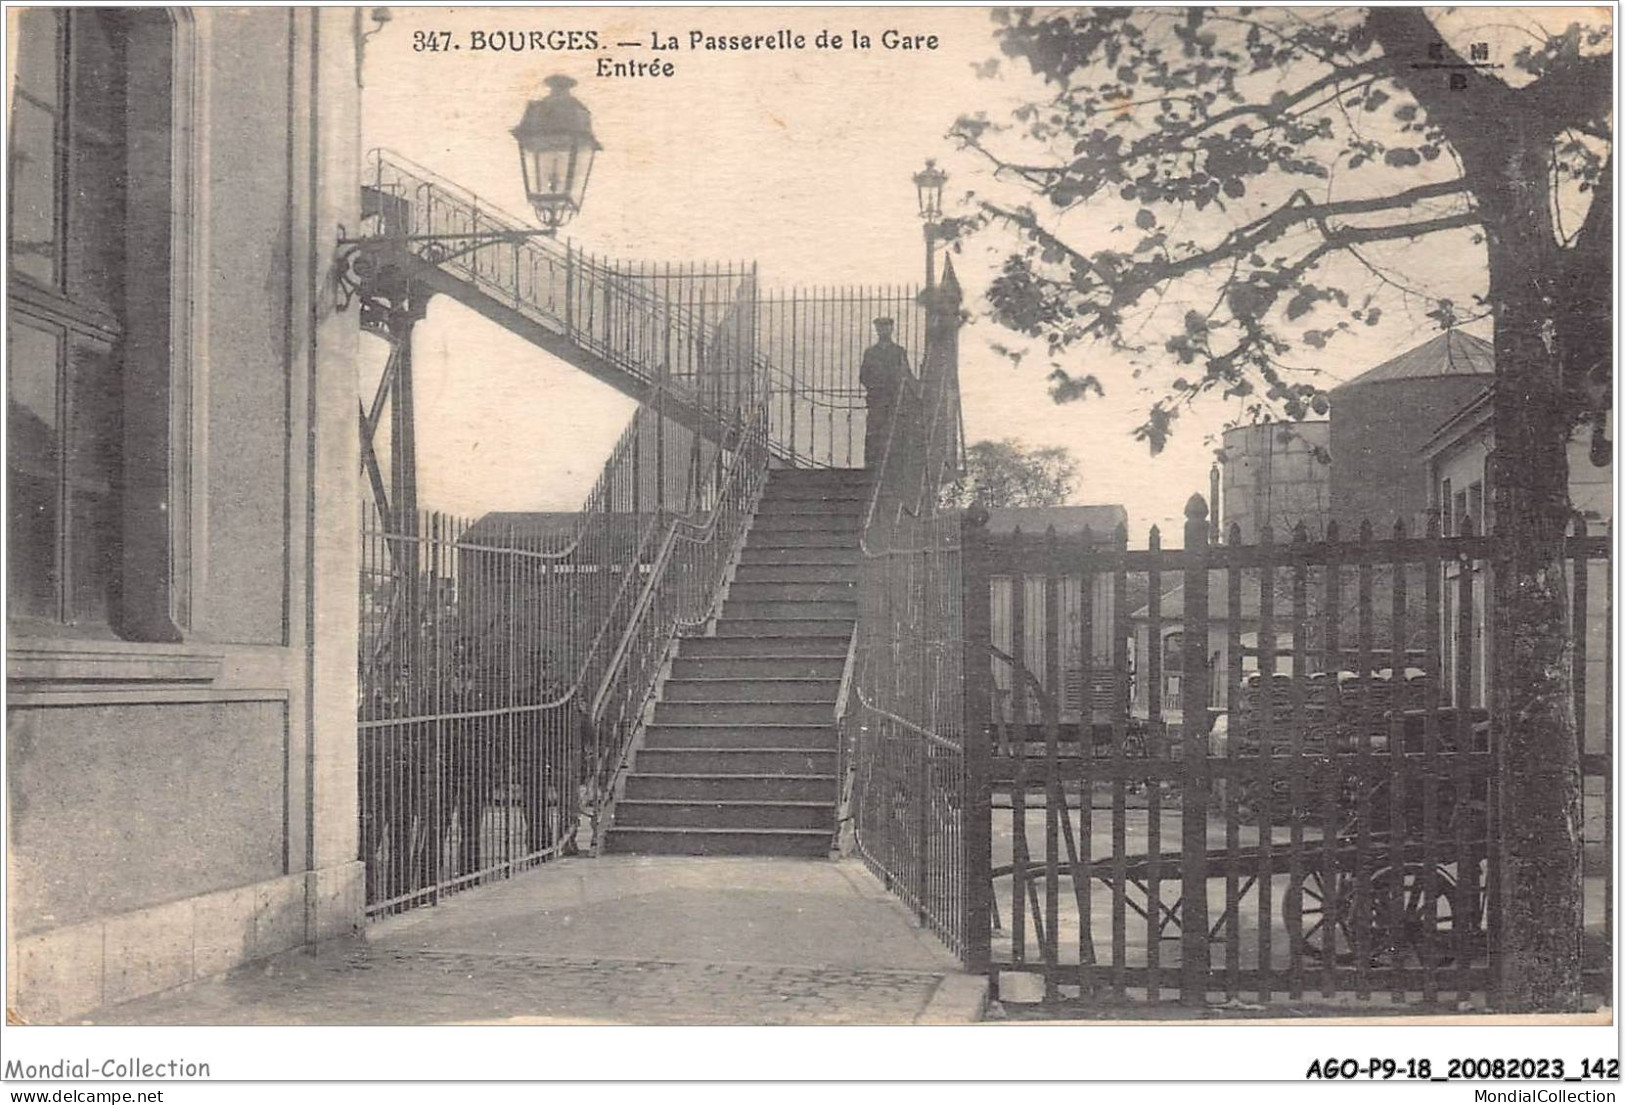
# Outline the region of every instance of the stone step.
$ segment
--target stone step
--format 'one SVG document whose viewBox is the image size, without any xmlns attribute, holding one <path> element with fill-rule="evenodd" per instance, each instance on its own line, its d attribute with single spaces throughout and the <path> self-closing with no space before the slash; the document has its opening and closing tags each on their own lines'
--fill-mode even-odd
<svg viewBox="0 0 1625 1105">
<path fill-rule="evenodd" d="M 777 829 L 713 829 L 666 827 L 617 828 L 612 829 L 606 838 L 606 852 L 624 854 L 707 855 L 752 855 L 827 858 L 833 834 L 827 830 Z"/>
<path fill-rule="evenodd" d="M 746 542 L 746 549 L 785 549 L 808 550 L 827 548 L 858 550 L 859 534 L 856 526 L 846 530 L 826 529 L 799 529 L 787 530 L 753 525 Z"/>
<path fill-rule="evenodd" d="M 824 678 L 838 681 L 844 670 L 846 656 L 779 657 L 764 658 L 753 655 L 734 657 L 688 659 L 684 650 L 672 666 L 671 680 L 774 678 Z"/>
<path fill-rule="evenodd" d="M 613 824 L 617 827 L 735 828 L 750 829 L 766 828 L 819 829 L 833 833 L 835 816 L 834 804 L 830 796 L 821 800 L 761 801 L 742 799 L 696 800 L 684 799 L 622 799 L 615 807 Z"/>
<path fill-rule="evenodd" d="M 719 638 L 749 638 L 756 639 L 809 636 L 814 637 L 849 637 L 854 623 L 854 618 L 744 618 L 737 615 L 718 619 L 715 635 Z"/>
<path fill-rule="evenodd" d="M 867 484 L 872 478 L 871 470 L 858 467 L 796 467 L 773 468 L 769 474 L 769 481 L 780 484 L 847 483 Z"/>
<path fill-rule="evenodd" d="M 837 778 L 832 775 L 725 774 L 697 775 L 634 773 L 626 777 L 624 799 L 663 799 L 765 801 L 819 801 L 832 804 L 837 798 Z"/>
<path fill-rule="evenodd" d="M 849 645 L 851 629 L 849 624 L 843 634 L 823 636 L 804 634 L 752 637 L 735 636 L 683 638 L 678 649 L 678 660 L 741 659 L 798 661 L 805 659 L 838 657 L 844 661 Z"/>
<path fill-rule="evenodd" d="M 729 590 L 729 599 L 743 602 L 788 601 L 802 602 L 819 601 L 856 602 L 857 593 L 855 581 L 765 581 L 741 580 L 736 577 Z"/>
<path fill-rule="evenodd" d="M 814 492 L 806 494 L 776 494 L 771 488 L 763 495 L 758 507 L 758 518 L 765 516 L 842 516 L 863 520 L 867 512 L 869 498 L 861 492 Z"/>
<path fill-rule="evenodd" d="M 858 564 L 794 564 L 742 563 L 736 569 L 733 586 L 763 583 L 840 583 L 856 587 L 860 570 Z"/>
<path fill-rule="evenodd" d="M 684 724 L 703 723 L 745 725 L 764 723 L 832 724 L 834 720 L 834 699 L 832 695 L 829 701 L 816 703 L 736 701 L 661 701 L 655 706 L 653 724 Z"/>
<path fill-rule="evenodd" d="M 792 704 L 824 703 L 833 706 L 838 694 L 840 682 L 838 675 L 832 678 L 777 676 L 670 678 L 665 685 L 662 697 L 664 703 L 697 703 L 702 702 L 725 703 Z"/>
<path fill-rule="evenodd" d="M 646 746 L 635 754 L 635 771 L 639 773 L 701 775 L 724 774 L 834 774 L 837 769 L 837 753 L 834 749 L 824 750 L 801 748 L 751 748 L 703 747 L 654 749 Z"/>
<path fill-rule="evenodd" d="M 796 566 L 805 565 L 828 566 L 836 565 L 856 568 L 860 562 L 861 555 L 856 542 L 845 545 L 812 547 L 794 543 L 752 546 L 748 540 L 739 560 L 741 569 L 750 566 Z"/>
<path fill-rule="evenodd" d="M 820 725 L 792 724 L 737 726 L 719 724 L 651 725 L 645 729 L 644 745 L 646 749 L 714 748 L 758 749 L 789 748 L 825 751 L 837 749 L 839 741 L 838 731 L 832 722 Z"/>
<path fill-rule="evenodd" d="M 742 601 L 731 596 L 724 603 L 718 623 L 719 628 L 730 619 L 758 620 L 777 619 L 856 619 L 857 607 L 855 596 L 844 600 L 778 601 Z"/>
<path fill-rule="evenodd" d="M 753 520 L 750 533 L 752 540 L 766 533 L 783 533 L 832 532 L 856 534 L 862 530 L 863 516 L 852 512 L 804 512 L 788 513 L 759 511 Z"/>
</svg>

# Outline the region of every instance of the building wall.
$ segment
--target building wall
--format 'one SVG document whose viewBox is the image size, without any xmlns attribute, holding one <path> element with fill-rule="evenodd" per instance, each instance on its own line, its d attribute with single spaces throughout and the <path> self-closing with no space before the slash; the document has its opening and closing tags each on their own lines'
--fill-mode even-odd
<svg viewBox="0 0 1625 1105">
<path fill-rule="evenodd" d="M 1388 380 L 1342 386 L 1331 393 L 1331 517 L 1345 536 L 1357 535 L 1362 521 L 1369 521 L 1378 534 L 1390 529 L 1397 518 L 1411 523 L 1430 503 L 1426 465 L 1419 458 L 1424 444 L 1445 422 L 1485 388 L 1488 377 L 1463 375 Z"/>
<path fill-rule="evenodd" d="M 356 861 L 354 682 L 357 559 L 356 320 L 335 310 L 328 279 L 336 227 L 358 223 L 359 113 L 353 10 L 201 9 L 177 17 L 174 194 L 176 238 L 181 244 L 172 346 L 177 368 L 169 440 L 175 501 L 172 562 L 179 641 L 13 628 L 8 637 L 9 1007 L 26 1021 L 50 1022 L 226 969 L 246 959 L 355 929 L 362 915 L 360 865 Z"/>
<path fill-rule="evenodd" d="M 1610 720 L 1607 701 L 1611 671 L 1609 631 L 1611 615 L 1607 579 L 1612 566 L 1606 560 L 1588 562 L 1584 636 L 1584 716 L 1581 720 L 1584 750 L 1594 756 L 1611 749 Z M 1443 447 L 1425 467 L 1430 477 L 1432 502 L 1444 504 L 1444 481 L 1450 481 L 1450 496 L 1481 482 L 1486 489 L 1486 502 L 1491 501 L 1486 465 L 1494 444 L 1493 425 L 1486 421 L 1463 431 L 1463 436 Z M 1589 533 L 1598 534 L 1611 524 L 1613 505 L 1612 465 L 1594 466 L 1589 459 L 1589 434 L 1584 426 L 1568 445 L 1570 502 L 1586 519 Z M 1473 705 L 1484 706 L 1488 700 L 1488 659 L 1486 622 L 1488 580 L 1476 569 L 1473 583 L 1474 633 L 1477 653 L 1473 665 Z M 1602 777 L 1590 774 L 1585 778 L 1584 835 L 1586 842 L 1597 845 L 1606 839 L 1604 822 L 1605 796 Z M 1459 567 L 1451 564 L 1445 568 L 1445 625 L 1454 624 Z M 1455 657 L 1446 655 L 1446 688 L 1455 687 Z"/>
<path fill-rule="evenodd" d="M 1064 623 L 1058 636 L 1063 687 L 1060 720 L 1069 723 L 1079 720 L 1086 695 L 1083 676 L 1087 667 L 1098 682 L 1108 678 L 1113 660 L 1112 630 L 1115 617 L 1113 577 L 1102 573 L 1090 579 L 1089 639 L 1085 655 L 1083 635 L 1083 577 L 1061 576 L 1060 605 Z M 1043 577 L 1025 576 L 1022 583 L 1024 639 L 1020 654 L 1023 663 L 1047 689 L 1047 584 Z M 1014 585 L 1010 575 L 989 576 L 989 608 L 992 645 L 1014 657 Z M 1009 665 L 994 660 L 993 670 L 995 687 L 995 710 L 1004 710 L 1003 717 L 1013 718 L 1012 675 Z M 1041 716 L 1036 699 L 1029 698 L 1026 719 L 1036 722 Z"/>
</svg>

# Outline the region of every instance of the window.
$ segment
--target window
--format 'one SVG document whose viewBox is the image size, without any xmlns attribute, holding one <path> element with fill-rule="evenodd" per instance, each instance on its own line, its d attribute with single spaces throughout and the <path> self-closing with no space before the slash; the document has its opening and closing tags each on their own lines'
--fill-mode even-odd
<svg viewBox="0 0 1625 1105">
<path fill-rule="evenodd" d="M 8 206 L 10 245 L 7 371 L 9 534 L 8 582 L 14 626 L 30 632 L 71 625 L 76 634 L 170 638 L 174 627 L 138 613 L 156 597 L 169 606 L 169 556 L 152 565 L 161 579 L 125 580 L 129 552 L 150 544 L 142 532 L 167 520 L 132 521 L 130 489 L 169 480 L 167 433 L 155 453 L 150 436 L 130 437 L 155 418 L 169 425 L 173 24 L 160 10 L 38 8 L 14 13 Z M 131 408 L 129 399 L 159 410 Z"/>
<path fill-rule="evenodd" d="M 1183 632 L 1176 631 L 1168 634 L 1164 638 L 1164 648 L 1163 669 L 1165 673 L 1173 673 L 1177 674 L 1183 672 L 1183 657 L 1184 637 Z"/>
</svg>

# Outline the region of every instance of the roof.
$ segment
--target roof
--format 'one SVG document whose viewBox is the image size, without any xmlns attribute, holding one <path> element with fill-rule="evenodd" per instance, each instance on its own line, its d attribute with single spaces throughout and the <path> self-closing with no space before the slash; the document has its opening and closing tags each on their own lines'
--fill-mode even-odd
<svg viewBox="0 0 1625 1105">
<path fill-rule="evenodd" d="M 1488 424 L 1493 414 L 1492 400 L 1495 389 L 1491 386 L 1482 390 L 1438 427 L 1419 450 L 1425 456 L 1436 456 L 1467 436 L 1471 431 Z"/>
<path fill-rule="evenodd" d="M 1494 346 L 1489 342 L 1459 330 L 1453 329 L 1372 368 L 1339 386 L 1347 387 L 1385 381 L 1453 376 L 1494 376 Z"/>
<path fill-rule="evenodd" d="M 1209 595 L 1208 606 L 1210 623 L 1227 621 L 1229 607 L 1228 584 L 1228 572 L 1221 569 L 1212 569 L 1209 573 Z M 1184 587 L 1180 581 L 1163 592 L 1160 612 L 1163 626 L 1183 621 Z M 1243 621 L 1258 618 L 1260 611 L 1260 591 L 1258 578 L 1249 575 L 1243 577 L 1240 608 Z M 1149 603 L 1132 612 L 1129 618 L 1142 621 L 1149 620 Z"/>
<path fill-rule="evenodd" d="M 1104 539 L 1114 536 L 1119 526 L 1126 526 L 1128 516 L 1125 508 L 1117 504 L 1038 507 L 993 507 L 988 510 L 988 532 L 995 534 L 1010 534 L 1019 526 L 1024 534 L 1043 533 L 1053 526 L 1058 536 L 1078 535 L 1086 528 Z"/>
<path fill-rule="evenodd" d="M 574 539 L 583 516 L 580 512 L 491 512 L 483 516 L 466 530 L 458 540 L 459 544 L 491 547 L 528 549 L 534 551 L 563 548 Z M 622 537 L 634 537 L 654 519 L 654 513 L 613 512 L 602 516 L 604 528 L 615 532 Z"/>
</svg>

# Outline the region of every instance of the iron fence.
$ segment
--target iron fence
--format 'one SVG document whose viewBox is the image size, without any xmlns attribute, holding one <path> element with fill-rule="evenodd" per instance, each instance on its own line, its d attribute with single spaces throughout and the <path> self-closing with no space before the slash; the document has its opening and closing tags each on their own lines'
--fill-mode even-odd
<svg viewBox="0 0 1625 1105">
<path fill-rule="evenodd" d="M 989 787 L 1008 804 L 976 831 L 991 856 L 990 946 L 994 975 L 1039 974 L 1046 999 L 1107 995 L 1192 1002 L 1343 995 L 1429 1003 L 1485 1000 L 1498 938 L 1496 874 L 1501 811 L 1494 809 L 1494 749 L 1499 722 L 1487 707 L 1484 620 L 1495 538 L 1394 534 L 1310 542 L 1300 527 L 1289 542 L 1275 543 L 1266 527 L 1258 545 L 1208 545 L 1204 503 L 1192 501 L 1183 549 L 1162 550 L 1156 529 L 1144 551 L 1110 547 L 1090 538 L 967 530 L 964 553 L 968 631 L 979 659 L 968 667 L 971 732 L 993 749 Z M 1608 610 L 1588 584 L 1610 545 L 1578 526 L 1569 540 L 1576 699 L 1582 765 L 1600 807 L 1608 798 L 1610 701 L 1594 702 L 1601 669 L 1584 643 Z M 1068 576 L 1127 595 L 1131 577 L 1143 578 L 1147 603 L 1138 612 L 1111 605 L 1110 724 L 1092 733 L 1062 726 L 1062 658 L 1082 655 L 1091 684 L 1099 675 L 1089 641 L 1100 604 L 1084 603 L 1075 620 L 1062 616 Z M 1014 656 L 986 637 L 988 578 L 996 571 L 1027 581 L 1009 590 L 1013 639 L 1031 641 L 1027 624 L 1039 625 L 1043 646 Z M 1586 830 L 1595 849 L 1612 858 L 1612 824 L 1600 814 Z M 990 690 L 1001 683 L 1028 687 L 999 711 Z M 1586 922 L 1612 937 L 1607 908 Z M 1177 709 L 1164 692 L 1170 675 L 1178 682 Z"/>
<path fill-rule="evenodd" d="M 939 509 L 941 488 L 958 474 L 960 453 L 957 376 L 957 300 L 950 287 L 939 291 L 927 333 L 918 384 L 893 409 L 885 453 L 878 465 L 861 539 L 861 570 L 853 684 L 841 720 L 843 768 L 856 850 L 875 873 L 954 949 L 964 951 L 967 928 L 965 850 L 962 822 L 967 785 L 961 692 L 963 640 L 958 512 Z"/>
<path fill-rule="evenodd" d="M 546 537 L 523 534 L 511 526 L 485 526 L 478 534 L 470 521 L 426 513 L 410 537 L 364 521 L 362 548 L 362 640 L 359 721 L 360 850 L 367 867 L 368 913 L 380 915 L 415 906 L 484 879 L 507 874 L 572 848 L 576 833 L 577 785 L 585 727 L 577 676 L 583 644 L 569 633 L 571 610 L 582 601 L 573 586 L 581 575 L 611 577 L 617 570 L 580 553 L 549 550 Z"/>
<path fill-rule="evenodd" d="M 368 911 L 379 915 L 434 901 L 442 894 L 515 871 L 575 847 L 582 812 L 595 816 L 610 793 L 625 727 L 625 703 L 649 678 L 654 627 L 687 624 L 708 602 L 766 464 L 761 408 L 737 435 L 715 442 L 649 407 L 638 408 L 579 512 L 490 515 L 475 522 L 432 513 L 384 522 L 369 505 L 363 514 L 359 675 L 361 851 L 368 868 Z"/>
</svg>

